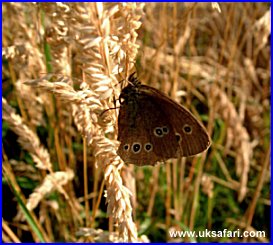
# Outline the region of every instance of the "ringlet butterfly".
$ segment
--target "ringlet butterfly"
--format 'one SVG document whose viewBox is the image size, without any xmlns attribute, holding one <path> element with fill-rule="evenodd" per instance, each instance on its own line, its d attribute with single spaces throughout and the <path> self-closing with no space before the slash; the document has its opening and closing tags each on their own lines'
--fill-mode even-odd
<svg viewBox="0 0 273 245">
<path fill-rule="evenodd" d="M 149 165 L 155 165 L 157 161 L 164 161 L 171 158 L 191 156 L 199 153 L 207 149 L 210 145 L 210 139 L 206 130 L 198 121 L 193 114 L 158 90 L 146 85 L 142 85 L 133 72 L 128 78 L 129 84 L 123 88 L 119 97 L 120 109 L 118 119 L 118 139 L 121 143 L 117 152 L 124 162 L 134 164 L 138 166 Z"/>
</svg>

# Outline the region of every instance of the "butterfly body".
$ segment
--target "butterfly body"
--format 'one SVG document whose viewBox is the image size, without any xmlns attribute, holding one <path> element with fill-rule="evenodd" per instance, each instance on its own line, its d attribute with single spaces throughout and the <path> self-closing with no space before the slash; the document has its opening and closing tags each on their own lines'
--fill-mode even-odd
<svg viewBox="0 0 273 245">
<path fill-rule="evenodd" d="M 142 85 L 133 74 L 129 78 L 129 84 L 123 89 L 119 98 L 121 106 L 118 119 L 118 139 L 121 143 L 117 152 L 124 161 L 130 163 L 140 166 L 145 165 L 154 165 L 159 161 L 164 161 L 171 158 L 176 158 L 182 156 L 188 156 L 197 154 L 207 149 L 210 144 L 209 136 L 203 127 L 189 111 L 156 89 L 146 85 Z"/>
</svg>

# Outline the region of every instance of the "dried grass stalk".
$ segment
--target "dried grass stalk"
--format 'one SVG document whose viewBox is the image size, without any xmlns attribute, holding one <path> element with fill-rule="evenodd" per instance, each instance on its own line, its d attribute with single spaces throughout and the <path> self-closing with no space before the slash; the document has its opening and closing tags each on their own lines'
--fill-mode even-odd
<svg viewBox="0 0 273 245">
<path fill-rule="evenodd" d="M 36 126 L 44 126 L 46 125 L 45 121 L 43 117 L 44 108 L 44 104 L 43 97 L 37 96 L 37 95 L 33 89 L 29 86 L 27 86 L 20 81 L 17 81 L 15 85 L 16 87 L 17 95 L 21 98 L 24 103 L 24 108 L 27 112 L 30 120 L 30 124 Z"/>
<path fill-rule="evenodd" d="M 124 241 L 137 241 L 137 235 L 136 228 L 132 218 L 132 208 L 130 202 L 130 192 L 123 184 L 120 173 L 123 163 L 120 158 L 116 154 L 117 142 L 109 139 L 105 137 L 105 132 L 109 132 L 114 133 L 113 126 L 103 120 L 100 116 L 102 111 L 115 105 L 111 102 L 113 95 L 118 96 L 119 90 L 115 87 L 118 82 L 115 75 L 124 70 L 126 74 L 132 66 L 137 52 L 138 45 L 135 43 L 137 35 L 135 30 L 139 28 L 141 24 L 139 20 L 142 14 L 143 4 L 133 3 L 122 3 L 113 6 L 100 3 L 84 3 L 78 4 L 71 3 L 67 4 L 62 4 L 65 10 L 66 14 L 59 18 L 62 20 L 57 23 L 62 26 L 62 21 L 69 21 L 71 29 L 69 31 L 75 35 L 74 43 L 78 51 L 76 59 L 84 65 L 83 70 L 86 79 L 81 83 L 81 90 L 77 92 L 67 84 L 62 82 L 50 83 L 46 79 L 33 81 L 27 83 L 36 86 L 48 91 L 52 91 L 61 98 L 67 102 L 73 102 L 72 106 L 74 119 L 76 126 L 86 139 L 88 144 L 91 148 L 95 157 L 96 164 L 104 168 L 104 174 L 107 190 L 108 214 L 113 216 L 119 228 L 120 235 Z M 115 121 L 116 117 L 115 111 L 109 111 L 108 117 Z M 59 7 L 59 11 L 54 12 L 54 18 L 58 19 L 58 16 L 63 13 L 63 9 Z M 53 12 L 45 7 L 45 11 Z M 113 17 L 120 15 L 120 18 Z"/>
<path fill-rule="evenodd" d="M 74 178 L 74 172 L 70 169 L 66 170 L 68 171 L 60 171 L 52 173 L 46 176 L 41 185 L 35 189 L 33 193 L 31 193 L 26 205 L 26 206 L 29 210 L 33 210 L 38 205 L 41 200 L 45 198 L 47 194 L 51 193 L 56 190 L 57 190 L 64 195 L 64 197 L 68 200 L 69 198 L 66 193 L 65 191 L 60 187 L 65 185 Z"/>
<path fill-rule="evenodd" d="M 224 120 L 227 124 L 227 146 L 235 150 L 236 154 L 236 173 L 239 178 L 240 176 L 240 186 L 238 200 L 242 201 L 246 194 L 247 190 L 248 174 L 250 167 L 250 161 L 252 158 L 253 148 L 250 139 L 249 135 L 246 129 L 243 125 L 241 120 L 233 104 L 229 99 L 226 94 L 219 89 L 217 85 L 211 85 L 206 87 L 210 99 L 215 102 L 213 105 L 214 109 Z"/>
<path fill-rule="evenodd" d="M 19 136 L 18 141 L 22 148 L 28 151 L 32 157 L 34 162 L 36 163 L 36 167 L 43 170 L 48 170 L 53 177 L 57 180 L 51 186 L 48 181 L 54 178 L 49 176 L 51 175 L 47 175 L 46 178 L 45 184 L 38 188 L 38 191 L 32 193 L 27 201 L 27 207 L 31 210 L 35 208 L 42 199 L 47 194 L 55 188 L 61 193 L 68 199 L 67 193 L 65 191 L 62 187 L 62 185 L 66 184 L 68 180 L 71 180 L 74 176 L 71 170 L 64 174 L 60 173 L 53 173 L 52 166 L 50 161 L 50 157 L 48 151 L 42 146 L 38 137 L 28 126 L 26 126 L 20 116 L 16 114 L 13 108 L 9 106 L 6 100 L 2 97 L 2 108 L 3 118 L 9 125 L 12 130 Z"/>
<path fill-rule="evenodd" d="M 52 165 L 50 161 L 50 157 L 48 152 L 41 144 L 39 139 L 35 133 L 26 125 L 24 123 L 20 116 L 16 114 L 13 108 L 9 106 L 6 100 L 2 96 L 2 115 L 4 120 L 7 121 L 12 130 L 19 136 L 18 141 L 22 147 L 24 149 L 28 151 L 32 157 L 35 163 L 37 168 L 52 171 Z"/>
</svg>

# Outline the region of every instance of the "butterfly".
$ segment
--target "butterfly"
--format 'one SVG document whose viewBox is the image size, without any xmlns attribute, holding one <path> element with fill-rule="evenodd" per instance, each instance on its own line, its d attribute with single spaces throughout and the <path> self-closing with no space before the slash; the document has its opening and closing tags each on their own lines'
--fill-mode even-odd
<svg viewBox="0 0 273 245">
<path fill-rule="evenodd" d="M 204 151 L 210 146 L 210 138 L 206 130 L 190 111 L 176 102 L 160 91 L 152 87 L 141 84 L 133 72 L 128 78 L 129 84 L 123 88 L 119 97 L 120 107 L 118 119 L 118 138 L 120 145 L 117 152 L 123 161 L 129 163 L 139 166 L 150 165 L 154 165 L 160 161 L 164 161 L 171 158 L 185 157 L 194 155 Z"/>
</svg>

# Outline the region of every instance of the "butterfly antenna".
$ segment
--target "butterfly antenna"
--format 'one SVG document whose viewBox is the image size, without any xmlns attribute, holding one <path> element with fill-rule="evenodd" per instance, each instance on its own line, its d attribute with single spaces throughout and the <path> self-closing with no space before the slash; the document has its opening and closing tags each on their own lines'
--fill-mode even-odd
<svg viewBox="0 0 273 245">
<path fill-rule="evenodd" d="M 134 73 L 131 73 L 128 79 L 128 81 L 130 84 L 135 86 L 136 85 L 140 83 L 137 77 L 136 76 L 136 72 L 132 72 Z"/>
<path fill-rule="evenodd" d="M 99 117 L 100 117 L 106 112 L 110 110 L 117 109 L 121 108 L 119 107 L 115 107 L 113 108 L 109 108 L 100 113 Z"/>
<path fill-rule="evenodd" d="M 133 85 L 134 86 L 140 83 L 137 77 L 136 76 L 136 72 L 132 72 L 134 73 L 131 73 L 127 80 L 129 84 Z M 125 79 L 120 80 L 117 84 L 113 85 L 116 86 L 121 83 L 125 81 Z"/>
</svg>

